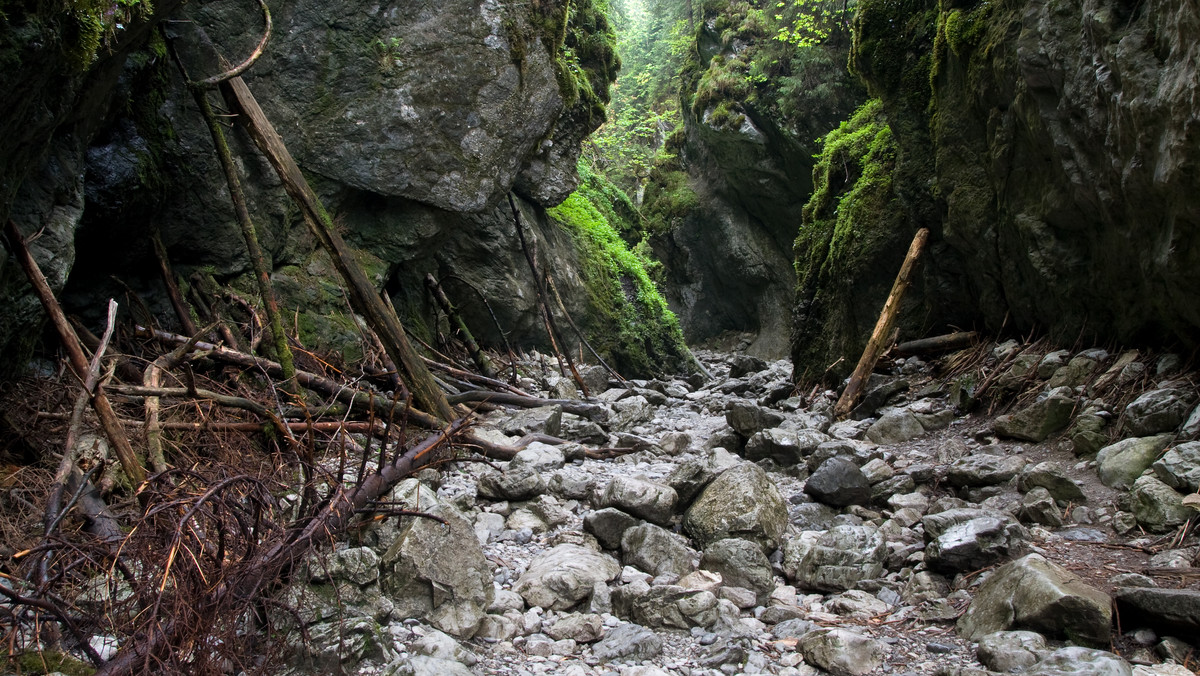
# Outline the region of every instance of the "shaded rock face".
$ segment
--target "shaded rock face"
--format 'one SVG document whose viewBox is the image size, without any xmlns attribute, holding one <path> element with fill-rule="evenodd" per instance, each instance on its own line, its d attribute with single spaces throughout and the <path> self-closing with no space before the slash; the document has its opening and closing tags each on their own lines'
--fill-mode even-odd
<svg viewBox="0 0 1200 676">
<path fill-rule="evenodd" d="M 273 4 L 274 32 L 263 57 L 244 77 L 360 258 L 369 278 L 390 292 L 402 317 L 433 316 L 422 285 L 425 273 L 447 278 L 447 291 L 484 344 L 501 337 L 473 286 L 491 301 L 501 325 L 516 336 L 538 336 L 533 286 L 504 194 L 516 191 L 527 236 L 546 257 L 568 309 L 590 330 L 576 242 L 542 213 L 575 189 L 579 141 L 601 123 L 608 88 L 617 67 L 605 18 L 590 3 L 572 4 L 572 25 L 564 31 L 565 9 L 560 3 L 515 4 L 496 0 L 365 7 L 350 1 L 331 4 L 302 1 Z M 158 226 L 176 270 L 185 279 L 196 269 L 212 272 L 223 283 L 248 271 L 249 265 L 209 135 L 170 60 L 144 45 L 149 31 L 130 29 L 131 44 L 64 85 L 74 99 L 8 109 L 28 142 L 0 153 L 5 172 L 1 209 L 29 233 L 53 224 L 37 253 L 57 290 L 71 276 L 62 299 L 69 309 L 86 317 L 122 291 L 108 280 L 114 270 L 156 310 L 163 304 L 146 224 Z M 272 171 L 237 129 L 228 134 L 262 246 L 273 263 L 281 306 L 304 308 L 299 331 L 308 348 L 339 349 L 358 333 L 341 293 L 326 283 L 335 274 L 327 259 L 316 248 Z M 198 36 L 202 27 L 231 61 L 251 52 L 263 23 L 252 6 L 185 6 L 168 32 L 196 78 L 221 70 Z M 26 308 L 19 269 L 0 270 L 0 300 L 4 305 L 0 346 L 18 339 L 38 314 Z M 157 3 L 163 16 L 179 3 Z M 74 249 L 90 252 L 76 263 Z"/>
<path fill-rule="evenodd" d="M 937 292 L 939 282 L 958 277 L 983 323 L 991 327 L 1038 328 L 1075 336 L 1079 331 L 1118 340 L 1178 341 L 1195 345 L 1200 311 L 1193 301 L 1200 284 L 1196 271 L 1200 209 L 1194 198 L 1198 133 L 1194 103 L 1199 85 L 1196 35 L 1200 27 L 1200 9 L 1186 0 L 1157 0 L 1135 6 L 1110 0 L 1087 0 L 1076 12 L 1061 12 L 1053 1 L 1037 0 L 1000 7 L 987 2 L 953 6 L 931 2 L 899 4 L 875 0 L 859 4 L 852 66 L 882 100 L 900 148 L 903 202 L 921 221 L 939 223 L 933 235 L 961 258 L 961 266 L 925 283 L 925 293 Z M 914 82 L 931 74 L 932 98 Z"/>
<path fill-rule="evenodd" d="M 544 24 L 553 20 L 548 9 L 545 13 L 496 0 L 365 6 L 354 0 L 327 2 L 296 0 L 273 9 L 275 29 L 268 51 L 246 78 L 275 125 L 287 135 L 293 153 L 303 166 L 339 183 L 378 195 L 407 198 L 450 211 L 479 211 L 497 202 L 535 155 L 545 164 L 550 144 L 542 145 L 569 103 L 557 80 L 555 57 L 542 44 Z M 211 35 L 234 36 L 238 44 L 253 43 L 260 19 L 213 5 L 192 11 Z M 575 186 L 574 157 L 556 158 L 554 169 L 569 176 L 557 182 L 570 189 L 553 191 L 560 202 Z"/>
</svg>

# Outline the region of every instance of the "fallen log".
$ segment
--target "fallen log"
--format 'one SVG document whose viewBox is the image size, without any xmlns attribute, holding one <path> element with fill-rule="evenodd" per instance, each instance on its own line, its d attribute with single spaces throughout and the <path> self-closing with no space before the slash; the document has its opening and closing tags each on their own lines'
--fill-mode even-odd
<svg viewBox="0 0 1200 676">
<path fill-rule="evenodd" d="M 342 239 L 328 213 L 298 167 L 284 143 L 242 79 L 236 76 L 223 83 L 221 89 L 232 108 L 240 113 L 239 120 L 278 174 L 287 192 L 298 205 L 310 230 L 327 253 L 345 282 L 351 304 L 365 319 L 381 340 L 394 363 L 403 370 L 407 384 L 414 394 L 417 403 L 426 408 L 442 422 L 452 420 L 456 415 L 405 334 L 404 329 L 395 313 L 387 308 L 366 276 L 353 253 Z"/>
<path fill-rule="evenodd" d="M 431 274 L 427 272 L 425 280 L 426 284 L 434 298 L 453 324 L 456 325 L 461 335 L 462 340 L 475 363 L 486 377 L 495 378 L 497 371 L 491 361 L 481 348 L 463 319 L 451 302 L 439 283 Z"/>
<path fill-rule="evenodd" d="M 526 408 L 533 408 L 558 405 L 565 412 L 585 417 L 596 422 L 607 421 L 608 409 L 600 405 L 569 399 L 545 399 L 533 397 L 528 397 L 506 393 L 483 391 L 472 391 L 446 397 L 452 404 L 471 402 L 484 402 L 516 406 Z"/>
<path fill-rule="evenodd" d="M 909 285 L 912 273 L 929 235 L 928 229 L 922 228 L 915 234 L 900 271 L 897 276 L 876 325 L 846 388 L 834 407 L 833 414 L 836 419 L 843 419 L 852 411 L 862 393 L 866 382 L 880 357 L 886 349 L 896 321 L 901 300 L 905 291 Z"/>
<path fill-rule="evenodd" d="M 898 356 L 913 356 L 937 353 L 966 348 L 974 344 L 978 338 L 978 333 L 973 331 L 958 332 L 900 343 L 892 348 L 891 354 Z"/>
</svg>

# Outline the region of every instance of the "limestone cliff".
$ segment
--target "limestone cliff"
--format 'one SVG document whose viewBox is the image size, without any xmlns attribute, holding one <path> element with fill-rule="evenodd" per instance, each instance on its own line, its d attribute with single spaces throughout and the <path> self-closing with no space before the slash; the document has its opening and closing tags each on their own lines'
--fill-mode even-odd
<svg viewBox="0 0 1200 676">
<path fill-rule="evenodd" d="M 604 13 L 590 2 L 467 0 L 366 5 L 296 0 L 271 4 L 275 28 L 265 53 L 244 78 L 339 222 L 365 268 L 419 334 L 435 333 L 438 319 L 422 287 L 426 272 L 441 278 L 481 340 L 501 345 L 500 329 L 517 342 L 538 344 L 544 331 L 537 317 L 533 281 L 504 195 L 513 190 L 541 264 L 552 269 L 566 305 L 587 333 L 609 331 L 612 318 L 588 312 L 595 294 L 580 273 L 588 247 L 544 212 L 576 189 L 580 141 L 603 121 L 609 86 L 618 67 Z M 99 82 L 96 66 L 76 77 L 78 89 L 102 87 L 100 111 L 90 111 L 87 133 L 49 123 L 58 151 L 21 156 L 36 169 L 4 203 L 27 233 L 58 222 L 43 243 L 62 241 L 54 280 L 70 308 L 87 315 L 105 298 L 134 290 L 160 315 L 168 317 L 149 242 L 152 231 L 159 231 L 179 274 L 187 281 L 197 271 L 239 287 L 249 267 L 208 134 L 161 37 L 144 35 L 133 58 L 112 57 L 111 76 Z M 269 166 L 236 127 L 230 137 L 262 243 L 272 261 L 282 305 L 297 312 L 292 323 L 308 348 L 341 350 L 353 360 L 360 334 L 327 259 L 311 239 Z M 163 33 L 196 79 L 223 70 L 215 54 L 237 62 L 252 50 L 263 26 L 254 4 L 203 3 L 184 6 Z M 5 270 L 6 310 L 25 306 L 0 343 L 37 322 L 38 310 L 23 294 L 18 270 Z M 81 117 L 67 95 L 63 110 Z M 6 147 L 5 162 L 19 161 Z"/>
<path fill-rule="evenodd" d="M 844 68 L 849 36 L 835 34 L 822 44 L 795 48 L 780 43 L 762 27 L 761 12 L 742 2 L 728 5 L 706 4 L 704 22 L 697 28 L 697 53 L 684 72 L 682 103 L 685 132 L 680 151 L 682 164 L 698 197 L 695 208 L 676 220 L 668 232 L 656 240 L 656 249 L 666 265 L 667 291 L 680 309 L 681 322 L 690 339 L 704 339 L 728 330 L 755 332 L 749 353 L 776 358 L 787 354 L 790 326 L 789 307 L 795 286 L 792 247 L 802 207 L 811 194 L 815 140 L 851 112 L 864 95 Z M 774 69 L 770 77 L 761 73 L 763 68 Z"/>
<path fill-rule="evenodd" d="M 1047 332 L 1069 341 L 1081 335 L 1091 339 L 1195 347 L 1199 326 L 1200 203 L 1195 196 L 1200 158 L 1199 72 L 1200 9 L 1185 0 L 1090 0 L 1075 4 L 1041 0 L 978 2 L 864 0 L 857 8 L 852 66 L 878 98 L 895 139 L 894 208 L 904 211 L 900 226 L 891 212 L 855 223 L 861 237 L 891 236 L 895 245 L 827 272 L 833 277 L 854 278 L 897 268 L 901 248 L 918 226 L 932 227 L 934 254 L 928 257 L 910 321 L 911 331 L 938 330 L 950 322 L 975 324 L 981 328 Z M 870 331 L 869 323 L 838 329 L 819 316 L 806 316 L 801 293 L 798 334 L 845 341 L 850 362 Z M 886 287 L 867 297 L 839 296 L 835 302 L 881 307 Z M 799 340 L 792 346 L 798 372 L 818 367 Z"/>
</svg>

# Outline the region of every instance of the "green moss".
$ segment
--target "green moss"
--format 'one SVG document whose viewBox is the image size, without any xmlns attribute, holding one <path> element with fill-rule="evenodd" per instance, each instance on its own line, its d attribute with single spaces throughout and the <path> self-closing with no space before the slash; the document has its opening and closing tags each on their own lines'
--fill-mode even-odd
<svg viewBox="0 0 1200 676">
<path fill-rule="evenodd" d="M 897 254 L 903 257 L 903 241 L 911 231 L 906 212 L 898 200 L 892 178 L 897 162 L 897 146 L 879 100 L 872 100 L 860 107 L 853 117 L 826 136 L 813 173 L 814 193 L 802 212 L 802 223 L 794 247 L 798 283 L 796 336 L 793 345 L 793 359 L 798 375 L 807 380 L 837 381 L 852 369 L 854 357 L 860 354 L 899 263 L 893 261 Z"/>
<path fill-rule="evenodd" d="M 605 120 L 606 106 L 610 99 L 609 86 L 615 79 L 621 64 L 616 52 L 616 37 L 607 20 L 604 7 L 593 0 L 577 0 L 563 5 L 545 0 L 538 0 L 532 3 L 535 10 L 535 26 L 540 28 L 543 45 L 554 58 L 556 77 L 566 109 L 577 107 L 593 130 Z"/>
<path fill-rule="evenodd" d="M 632 252 L 605 215 L 612 205 L 605 205 L 602 189 L 585 185 L 560 205 L 548 210 L 548 214 L 572 236 L 581 262 L 581 272 L 588 294 L 588 313 L 592 329 L 588 339 L 598 351 L 612 359 L 614 366 L 628 375 L 649 375 L 677 370 L 685 365 L 687 352 L 678 321 L 653 283 L 647 270 L 645 257 Z"/>
<path fill-rule="evenodd" d="M 95 673 L 95 669 L 87 663 L 72 657 L 63 652 L 52 650 L 38 652 L 27 652 L 15 657 L 15 662 L 22 674 L 42 674 L 61 673 L 70 676 L 89 676 Z"/>
</svg>

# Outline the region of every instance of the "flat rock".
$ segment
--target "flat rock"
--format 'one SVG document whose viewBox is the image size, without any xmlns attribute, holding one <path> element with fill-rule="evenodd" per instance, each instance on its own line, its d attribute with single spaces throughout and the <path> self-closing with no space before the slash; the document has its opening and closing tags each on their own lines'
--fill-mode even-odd
<svg viewBox="0 0 1200 676">
<path fill-rule="evenodd" d="M 723 472 L 707 486 L 684 515 L 683 527 L 701 549 L 718 540 L 733 537 L 755 542 L 767 552 L 778 548 L 787 526 L 788 515 L 782 496 L 774 483 L 760 467 L 750 463 L 744 463 Z"/>
<path fill-rule="evenodd" d="M 663 648 L 662 640 L 651 629 L 632 623 L 627 623 L 608 630 L 602 640 L 592 646 L 593 655 L 603 661 L 622 659 L 632 661 L 648 660 L 659 655 Z"/>
<path fill-rule="evenodd" d="M 513 591 L 521 595 L 529 605 L 556 610 L 567 610 L 580 602 L 590 595 L 596 582 L 608 582 L 620 573 L 621 565 L 612 557 L 582 546 L 570 544 L 561 544 L 541 554 L 531 561 L 528 569 L 513 586 Z"/>
<path fill-rule="evenodd" d="M 1029 676 L 1133 676 L 1133 671 L 1130 665 L 1122 658 L 1110 652 L 1083 647 L 1073 646 L 1059 649 L 1050 654 L 1025 673 Z"/>
<path fill-rule="evenodd" d="M 1082 643 L 1107 645 L 1111 634 L 1111 597 L 1082 582 L 1076 575 L 1036 554 L 1031 554 L 997 568 L 981 585 L 974 599 L 957 624 L 959 634 L 970 640 L 977 640 L 988 634 L 1012 628 L 1024 628 Z"/>
<path fill-rule="evenodd" d="M 519 437 L 531 433 L 542 433 L 553 436 L 559 436 L 563 411 L 561 405 L 552 405 L 520 410 L 510 415 L 499 423 L 499 428 L 506 434 Z"/>
<path fill-rule="evenodd" d="M 1186 637 L 1200 635 L 1200 590 L 1190 589 L 1166 589 L 1140 586 L 1136 587 L 1122 587 L 1115 590 L 1114 596 L 1124 628 L 1149 627 L 1161 633 Z"/>
<path fill-rule="evenodd" d="M 966 508 L 960 508 L 927 515 L 922 518 L 927 544 L 925 551 L 925 560 L 930 569 L 942 572 L 953 573 L 976 570 L 1023 552 L 1029 534 L 1014 518 L 1006 513 Z"/>
</svg>

